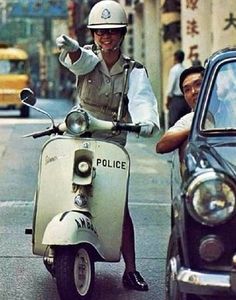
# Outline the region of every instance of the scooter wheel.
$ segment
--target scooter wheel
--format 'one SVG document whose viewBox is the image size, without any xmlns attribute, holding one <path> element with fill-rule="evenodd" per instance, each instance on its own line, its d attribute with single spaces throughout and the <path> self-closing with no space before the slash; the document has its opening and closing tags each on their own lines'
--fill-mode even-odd
<svg viewBox="0 0 236 300">
<path fill-rule="evenodd" d="M 92 259 L 92 253 L 87 245 L 78 245 L 76 246 L 64 246 L 56 248 L 55 255 L 55 274 L 58 292 L 62 300 L 89 300 L 93 289 L 94 281 L 94 275 L 95 271 L 94 266 L 94 262 Z"/>
</svg>

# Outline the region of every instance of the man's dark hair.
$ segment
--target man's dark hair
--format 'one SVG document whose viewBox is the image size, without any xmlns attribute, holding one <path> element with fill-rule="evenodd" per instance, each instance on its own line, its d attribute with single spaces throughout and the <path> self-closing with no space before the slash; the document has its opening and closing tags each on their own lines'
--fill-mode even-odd
<svg viewBox="0 0 236 300">
<path fill-rule="evenodd" d="M 183 71 L 180 76 L 179 85 L 181 91 L 183 92 L 183 83 L 186 77 L 192 74 L 199 73 L 203 76 L 204 74 L 205 68 L 202 66 L 192 66 L 188 68 Z"/>
<path fill-rule="evenodd" d="M 174 54 L 175 60 L 179 62 L 180 63 L 182 63 L 183 62 L 185 57 L 185 53 L 181 50 L 177 50 Z"/>
</svg>

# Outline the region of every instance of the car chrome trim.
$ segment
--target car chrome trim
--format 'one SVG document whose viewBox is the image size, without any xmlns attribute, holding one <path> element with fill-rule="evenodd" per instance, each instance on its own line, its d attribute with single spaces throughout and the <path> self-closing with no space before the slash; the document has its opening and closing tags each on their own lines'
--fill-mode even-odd
<svg viewBox="0 0 236 300">
<path fill-rule="evenodd" d="M 176 277 L 179 287 L 180 291 L 186 293 L 191 293 L 205 295 L 212 295 L 221 292 L 230 293 L 231 289 L 230 274 L 218 274 L 214 273 L 199 272 L 184 268 L 180 268 Z"/>
</svg>

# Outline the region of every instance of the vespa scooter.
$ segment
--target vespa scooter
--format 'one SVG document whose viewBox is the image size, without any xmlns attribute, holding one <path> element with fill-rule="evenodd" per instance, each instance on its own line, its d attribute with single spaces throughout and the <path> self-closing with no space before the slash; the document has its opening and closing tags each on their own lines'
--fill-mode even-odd
<svg viewBox="0 0 236 300">
<path fill-rule="evenodd" d="M 24 88 L 21 93 L 21 99 L 24 104 L 48 116 L 52 121 L 52 126 L 44 131 L 28 134 L 35 139 L 49 134 L 50 137 L 43 146 L 39 164 L 38 184 L 35 196 L 35 203 L 32 230 L 26 230 L 26 233 L 32 233 L 32 243 L 33 253 L 43 257 L 45 266 L 56 279 L 58 291 L 62 300 L 81 300 L 90 299 L 93 288 L 96 261 L 116 262 L 120 261 L 121 255 L 122 230 L 124 213 L 126 203 L 130 168 L 130 160 L 127 151 L 118 144 L 85 136 L 85 134 L 101 131 L 117 132 L 122 130 L 140 132 L 140 126 L 132 124 L 122 124 L 118 122 L 109 122 L 96 119 L 83 110 L 77 108 L 68 113 L 64 122 L 56 126 L 51 116 L 46 112 L 34 106 L 36 100 L 32 91 Z"/>
</svg>

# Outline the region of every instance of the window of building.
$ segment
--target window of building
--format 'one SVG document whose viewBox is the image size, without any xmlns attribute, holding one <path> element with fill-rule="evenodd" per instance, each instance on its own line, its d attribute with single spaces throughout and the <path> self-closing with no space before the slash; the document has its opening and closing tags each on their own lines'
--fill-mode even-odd
<svg viewBox="0 0 236 300">
<path fill-rule="evenodd" d="M 132 25 L 133 23 L 133 14 L 129 14 L 128 17 L 128 24 Z"/>
</svg>

